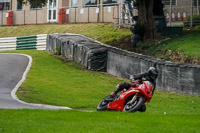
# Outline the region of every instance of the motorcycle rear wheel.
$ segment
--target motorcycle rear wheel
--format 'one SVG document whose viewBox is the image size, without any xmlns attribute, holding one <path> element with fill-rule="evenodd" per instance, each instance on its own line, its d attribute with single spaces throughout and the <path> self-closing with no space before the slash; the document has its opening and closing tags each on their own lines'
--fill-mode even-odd
<svg viewBox="0 0 200 133">
<path fill-rule="evenodd" d="M 133 99 L 129 100 L 125 106 L 124 107 L 123 111 L 126 112 L 135 112 L 139 110 L 142 106 L 144 103 L 144 99 L 142 95 L 138 95 Z"/>
</svg>

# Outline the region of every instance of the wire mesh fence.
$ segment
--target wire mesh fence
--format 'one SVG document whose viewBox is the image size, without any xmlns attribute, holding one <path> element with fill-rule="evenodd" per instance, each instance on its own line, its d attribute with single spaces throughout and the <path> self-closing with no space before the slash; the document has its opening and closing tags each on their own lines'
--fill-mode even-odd
<svg viewBox="0 0 200 133">
<path fill-rule="evenodd" d="M 195 26 L 200 25 L 200 18 L 199 9 L 200 7 L 194 6 L 190 6 L 189 4 L 185 6 L 168 6 L 164 8 L 164 12 L 166 19 L 167 25 L 170 26 L 178 26 L 176 25 L 180 26 L 180 25 L 192 27 Z"/>
<path fill-rule="evenodd" d="M 110 22 L 117 23 L 119 19 L 119 6 L 118 4 L 110 6 L 108 6 L 104 4 L 105 5 L 99 5 L 95 7 L 93 6 L 95 5 L 87 5 L 87 7 L 80 6 L 76 7 L 65 7 L 50 9 L 45 7 L 25 10 L 0 11 L 0 24 L 1 26 L 8 25 L 17 25 L 36 24 L 57 23 L 63 24 L 68 23 L 80 23 L 101 22 Z M 9 18 L 12 18 L 12 22 L 9 22 Z"/>
<path fill-rule="evenodd" d="M 120 4 L 115 4 L 111 5 L 105 4 L 100 4 L 95 6 L 93 5 L 82 6 L 72 7 L 65 7 L 55 8 L 51 9 L 46 7 L 41 8 L 37 8 L 24 10 L 0 11 L 0 24 L 1 26 L 10 25 L 17 25 L 38 24 L 57 23 L 62 24 L 75 23 L 79 23 L 104 22 L 109 22 L 117 24 L 121 24 L 122 23 L 121 18 L 123 18 L 122 16 L 121 9 L 122 5 Z M 166 21 L 168 26 L 172 26 L 183 25 L 192 27 L 193 26 L 200 25 L 200 20 L 199 9 L 200 7 L 195 6 L 191 6 L 190 2 L 185 4 L 187 5 L 181 6 L 175 5 L 169 6 L 165 6 L 164 10 L 165 18 L 166 16 Z M 137 12 L 134 8 L 133 15 L 137 15 Z M 124 18 L 127 19 L 127 17 Z M 128 21 L 125 22 L 128 23 Z"/>
</svg>

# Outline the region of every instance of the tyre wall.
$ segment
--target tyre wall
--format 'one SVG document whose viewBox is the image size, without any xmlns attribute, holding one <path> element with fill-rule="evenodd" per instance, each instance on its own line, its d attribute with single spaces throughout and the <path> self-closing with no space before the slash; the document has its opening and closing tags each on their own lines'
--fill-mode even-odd
<svg viewBox="0 0 200 133">
<path fill-rule="evenodd" d="M 166 62 L 147 56 L 131 52 L 129 52 L 119 49 L 108 46 L 96 41 L 81 35 L 75 34 L 50 34 L 47 38 L 47 50 L 54 53 L 58 53 L 65 57 L 78 63 L 84 66 L 88 69 L 98 71 L 105 71 L 112 75 L 124 78 L 128 78 L 132 74 L 141 73 L 148 70 L 149 66 L 153 66 L 157 68 L 159 72 L 159 75 L 157 81 L 157 89 L 161 89 L 169 92 L 173 92 L 189 94 L 195 94 L 200 95 L 200 65 L 190 65 L 171 63 Z"/>
<path fill-rule="evenodd" d="M 90 39 L 79 35 L 59 34 L 49 34 L 47 38 L 47 50 L 53 53 L 62 55 L 62 56 L 74 61 L 82 65 L 88 69 L 90 70 L 99 71 L 106 71 L 107 63 L 107 54 L 108 48 Z"/>
</svg>

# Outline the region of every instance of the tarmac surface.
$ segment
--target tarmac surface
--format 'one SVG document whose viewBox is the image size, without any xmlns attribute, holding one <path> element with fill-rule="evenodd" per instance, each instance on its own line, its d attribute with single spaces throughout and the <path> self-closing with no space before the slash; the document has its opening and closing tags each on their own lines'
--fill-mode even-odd
<svg viewBox="0 0 200 133">
<path fill-rule="evenodd" d="M 17 98 L 15 94 L 18 88 L 25 79 L 25 77 L 30 68 L 27 67 L 30 67 L 32 62 L 32 58 L 26 55 L 18 54 L 0 54 L 0 109 L 25 109 L 23 108 L 32 109 L 72 109 L 68 107 L 53 106 L 49 105 L 38 104 L 28 103 L 22 101 Z"/>
</svg>

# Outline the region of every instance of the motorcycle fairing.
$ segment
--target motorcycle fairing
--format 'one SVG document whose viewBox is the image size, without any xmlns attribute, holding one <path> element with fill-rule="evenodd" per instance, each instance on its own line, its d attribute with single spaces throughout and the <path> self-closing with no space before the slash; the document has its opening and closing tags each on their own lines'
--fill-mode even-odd
<svg viewBox="0 0 200 133">
<path fill-rule="evenodd" d="M 152 87 L 149 85 L 144 81 L 143 80 L 143 85 L 142 83 L 139 87 L 135 88 L 131 88 L 128 90 L 120 94 L 119 98 L 108 104 L 107 109 L 110 110 L 116 110 L 123 111 L 124 106 L 126 99 L 132 95 L 136 94 L 137 93 L 141 93 L 144 97 L 145 95 L 145 102 L 148 101 L 150 101 L 152 97 Z"/>
<path fill-rule="evenodd" d="M 129 96 L 133 95 L 138 92 L 139 92 L 139 91 L 133 88 L 130 89 L 120 94 L 120 97 L 116 100 L 112 101 L 114 102 L 109 103 L 107 109 L 110 110 L 116 110 L 123 111 L 125 101 Z"/>
</svg>

